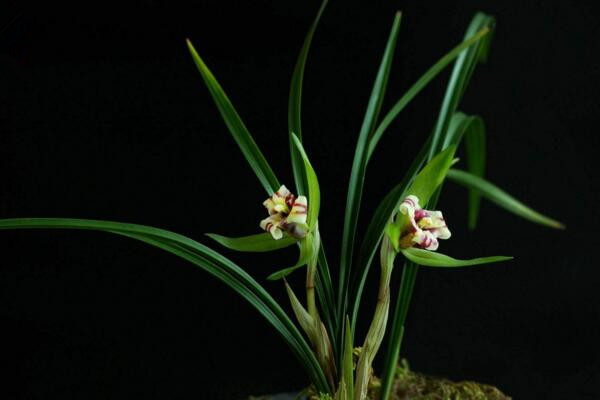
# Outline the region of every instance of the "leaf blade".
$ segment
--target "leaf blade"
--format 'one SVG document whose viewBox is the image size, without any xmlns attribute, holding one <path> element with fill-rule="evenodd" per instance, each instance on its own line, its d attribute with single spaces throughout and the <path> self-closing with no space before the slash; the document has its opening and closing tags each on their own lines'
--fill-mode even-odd
<svg viewBox="0 0 600 400">
<path fill-rule="evenodd" d="M 61 218 L 13 218 L 15 219 L 0 219 L 0 230 L 15 229 L 76 229 L 102 231 L 125 236 L 142 241 L 172 253 L 191 262 L 224 282 L 254 306 L 274 327 L 284 339 L 303 366 L 311 379 L 326 393 L 329 389 L 323 371 L 310 348 L 296 327 L 283 310 L 261 285 L 257 282 L 241 268 L 223 256 L 211 249 L 185 236 L 158 228 L 142 225 L 109 221 Z"/>
<path fill-rule="evenodd" d="M 410 102 L 415 96 L 419 93 L 443 70 L 466 49 L 473 45 L 488 33 L 488 29 L 484 29 L 472 36 L 466 39 L 441 58 L 420 77 L 403 95 L 394 105 L 382 120 L 369 141 L 368 158 L 369 160 L 384 132 L 399 114 Z"/>
<path fill-rule="evenodd" d="M 485 172 L 485 168 L 486 156 L 485 152 L 486 148 L 485 141 L 485 125 L 482 118 L 478 116 L 469 116 L 460 112 L 456 112 L 453 116 L 449 126 L 448 133 L 445 146 L 452 144 L 458 146 L 463 138 L 465 139 L 468 171 L 483 179 Z M 480 205 L 481 197 L 478 191 L 469 188 L 468 215 L 468 226 L 472 231 L 476 226 Z"/>
<path fill-rule="evenodd" d="M 228 249 L 244 252 L 266 252 L 281 249 L 293 245 L 298 241 L 295 238 L 288 236 L 278 240 L 273 239 L 270 233 L 263 233 L 240 237 L 228 237 L 212 233 L 207 233 L 206 235 Z"/>
<path fill-rule="evenodd" d="M 347 290 L 352 267 L 351 262 L 354 250 L 354 242 L 366 170 L 367 160 L 367 144 L 376 125 L 386 89 L 399 30 L 401 16 L 399 12 L 395 16 L 369 100 L 357 142 L 350 178 L 347 195 L 342 238 L 338 294 L 338 326 L 342 326 L 347 306 Z M 341 342 L 342 338 L 337 340 Z"/>
<path fill-rule="evenodd" d="M 312 259 L 316 256 L 314 247 L 315 243 L 315 239 L 312 233 L 309 233 L 304 239 L 300 241 L 300 255 L 298 260 L 295 265 L 277 271 L 269 275 L 267 279 L 272 281 L 281 279 L 285 277 L 308 263 Z"/>
<path fill-rule="evenodd" d="M 451 169 L 448 173 L 448 178 L 453 181 L 474 190 L 478 191 L 482 196 L 508 211 L 532 222 L 557 229 L 564 229 L 565 225 L 556 220 L 539 213 L 513 197 L 503 190 L 491 183 L 468 172 L 456 169 Z"/>
<path fill-rule="evenodd" d="M 309 29 L 306 36 L 301 49 L 295 66 L 290 85 L 290 91 L 288 103 L 288 130 L 290 150 L 293 171 L 298 195 L 305 195 L 307 186 L 304 174 L 304 167 L 301 156 L 293 142 L 293 134 L 295 133 L 300 141 L 302 140 L 301 115 L 301 107 L 303 79 L 307 58 L 314 34 L 328 1 L 324 0 L 321 5 L 314 20 Z"/>
<path fill-rule="evenodd" d="M 481 257 L 467 260 L 456 259 L 446 255 L 439 253 L 416 248 L 407 248 L 407 249 L 400 250 L 405 257 L 414 263 L 422 266 L 450 268 L 472 266 L 490 263 L 505 261 L 512 259 L 514 257 L 502 256 Z"/>
<path fill-rule="evenodd" d="M 224 121 L 237 144 L 259 180 L 265 189 L 271 196 L 280 186 L 279 182 L 271 168 L 256 143 L 229 99 L 216 79 L 197 52 L 189 39 L 186 39 L 187 45 L 194 62 L 204 81 Z"/>
<path fill-rule="evenodd" d="M 292 133 L 292 139 L 303 161 L 306 174 L 306 178 L 308 186 L 308 198 L 307 223 L 311 229 L 315 228 L 318 222 L 318 217 L 320 209 L 320 188 L 317 176 L 310 162 L 302 144 L 296 135 Z"/>
</svg>

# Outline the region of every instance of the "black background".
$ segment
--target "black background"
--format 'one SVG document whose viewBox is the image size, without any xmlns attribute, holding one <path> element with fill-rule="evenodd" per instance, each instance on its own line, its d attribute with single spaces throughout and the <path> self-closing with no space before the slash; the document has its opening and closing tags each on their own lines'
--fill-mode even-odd
<svg viewBox="0 0 600 400">
<path fill-rule="evenodd" d="M 599 9 L 590 2 L 418 2 L 331 2 L 316 34 L 306 71 L 303 110 L 304 141 L 322 185 L 321 233 L 335 274 L 349 171 L 361 119 L 395 10 L 404 13 L 385 109 L 440 56 L 460 41 L 472 15 L 480 9 L 496 16 L 498 23 L 488 63 L 478 68 L 460 109 L 483 116 L 488 130 L 488 178 L 527 203 L 567 223 L 567 231 L 555 231 L 528 223 L 484 201 L 476 232 L 466 230 L 466 192 L 448 183 L 439 203 L 454 234 L 439 250 L 457 257 L 503 254 L 515 255 L 512 262 L 460 270 L 420 270 L 402 351 L 416 370 L 457 379 L 472 379 L 495 384 L 516 399 L 598 399 L 600 375 L 597 239 L 599 187 L 597 175 L 600 71 L 596 59 L 600 44 Z M 262 1 L 243 2 L 203 1 L 191 4 L 156 1 L 132 2 L 130 8 L 101 4 L 47 10 L 4 1 L 0 85 L 0 217 L 59 216 L 117 220 L 152 225 L 180 232 L 207 243 L 202 233 L 213 231 L 233 236 L 255 233 L 265 213 L 261 204 L 266 196 L 227 131 L 186 50 L 184 39 L 189 37 L 222 84 L 282 182 L 293 185 L 287 150 L 287 92 L 296 56 L 319 2 Z M 0 378 L 6 398 L 171 398 L 240 399 L 245 395 L 298 389 L 307 382 L 299 365 L 269 325 L 232 291 L 203 272 L 170 255 L 139 243 L 101 233 L 68 231 L 2 232 L 0 236 L 0 362 L 5 371 Z M 401 177 L 410 160 L 434 124 L 448 76 L 447 71 L 412 102 L 385 135 L 369 168 L 360 226 L 362 230 L 381 198 Z M 294 250 L 275 254 L 252 256 L 224 252 L 259 279 L 288 308 L 282 285 L 261 279 L 274 270 L 294 263 Z M 358 337 L 368 325 L 377 277 L 372 275 Z M 301 291 L 300 273 L 292 282 Z M 398 285 L 400 266 L 392 282 Z"/>
</svg>

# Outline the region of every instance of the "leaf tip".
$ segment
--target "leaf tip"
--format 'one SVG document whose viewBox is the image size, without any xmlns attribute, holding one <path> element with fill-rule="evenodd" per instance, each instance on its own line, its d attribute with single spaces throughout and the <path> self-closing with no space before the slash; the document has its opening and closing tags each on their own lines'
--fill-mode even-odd
<svg viewBox="0 0 600 400">
<path fill-rule="evenodd" d="M 558 221 L 554 221 L 554 223 L 550 226 L 556 229 L 565 230 L 567 229 L 566 225 Z"/>
<path fill-rule="evenodd" d="M 277 272 L 270 274 L 267 278 L 267 280 L 271 281 L 275 281 L 280 279 L 283 278 L 279 275 L 282 275 L 278 272 Z"/>
</svg>

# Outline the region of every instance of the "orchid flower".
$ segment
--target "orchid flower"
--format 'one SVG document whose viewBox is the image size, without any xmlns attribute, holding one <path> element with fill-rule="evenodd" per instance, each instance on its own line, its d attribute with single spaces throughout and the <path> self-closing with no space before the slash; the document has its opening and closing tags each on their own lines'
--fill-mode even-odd
<svg viewBox="0 0 600 400">
<path fill-rule="evenodd" d="M 436 251 L 439 245 L 438 239 L 446 239 L 450 238 L 451 234 L 446 224 L 441 211 L 433 211 L 422 209 L 419 204 L 418 196 L 410 195 L 401 202 L 399 209 L 400 213 L 408 217 L 410 224 L 407 231 L 402 232 L 399 242 L 399 246 L 401 249 L 412 247 Z"/>
<path fill-rule="evenodd" d="M 274 240 L 278 240 L 282 238 L 284 232 L 297 239 L 301 239 L 305 237 L 308 231 L 308 227 L 306 223 L 307 217 L 307 198 L 304 196 L 295 197 L 283 184 L 272 196 L 262 203 L 268 211 L 269 216 L 260 222 L 260 227 L 271 234 Z"/>
</svg>

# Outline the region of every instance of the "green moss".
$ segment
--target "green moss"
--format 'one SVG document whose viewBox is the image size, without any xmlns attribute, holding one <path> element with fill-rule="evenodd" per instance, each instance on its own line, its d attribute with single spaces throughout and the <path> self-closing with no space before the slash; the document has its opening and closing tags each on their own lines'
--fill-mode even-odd
<svg viewBox="0 0 600 400">
<path fill-rule="evenodd" d="M 406 360 L 402 360 L 401 364 L 397 368 L 395 381 L 393 386 L 391 399 L 396 400 L 510 400 L 511 398 L 505 395 L 498 389 L 493 386 L 469 381 L 453 382 L 449 380 L 427 376 L 422 374 L 411 371 Z M 374 382 L 375 386 L 370 394 L 372 399 L 378 399 L 378 391 L 376 385 L 379 382 Z"/>
</svg>

